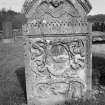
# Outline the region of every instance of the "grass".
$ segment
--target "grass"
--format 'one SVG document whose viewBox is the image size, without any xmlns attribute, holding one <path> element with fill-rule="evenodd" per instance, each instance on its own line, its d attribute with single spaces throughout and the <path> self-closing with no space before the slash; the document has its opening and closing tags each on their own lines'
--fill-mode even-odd
<svg viewBox="0 0 105 105">
<path fill-rule="evenodd" d="M 21 85 L 17 77 L 16 71 L 23 70 L 20 68 L 24 67 L 24 52 L 22 44 L 23 43 L 19 41 L 18 43 L 17 41 L 14 43 L 15 42 L 7 43 L 0 42 L 0 105 L 13 105 L 14 101 L 18 104 L 23 103 L 25 102 L 24 93 L 24 92 L 21 87 Z"/>
<path fill-rule="evenodd" d="M 15 42 L 7 43 L 0 42 L 0 105 L 25 105 L 26 103 L 25 81 L 25 77 L 24 60 L 24 55 L 23 40 L 16 40 Z M 93 70 L 97 71 L 98 70 L 100 69 L 103 72 L 105 68 L 105 51 L 104 49 L 105 45 L 93 45 L 93 55 L 94 53 L 93 62 Z M 100 94 L 96 95 L 96 100 L 91 99 L 93 100 L 83 102 L 83 100 L 75 101 L 66 103 L 65 105 L 105 105 L 105 96 L 104 91 Z"/>
</svg>

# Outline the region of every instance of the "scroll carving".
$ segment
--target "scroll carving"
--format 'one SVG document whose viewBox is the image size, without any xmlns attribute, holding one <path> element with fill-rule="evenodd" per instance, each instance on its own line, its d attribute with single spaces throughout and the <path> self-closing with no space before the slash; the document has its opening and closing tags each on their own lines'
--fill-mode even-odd
<svg viewBox="0 0 105 105">
<path fill-rule="evenodd" d="M 68 97 L 75 98 L 80 97 L 83 95 L 83 91 L 85 91 L 86 87 L 86 81 L 82 77 L 81 79 L 81 75 L 82 73 L 83 75 L 87 68 L 85 67 L 86 59 L 85 53 L 86 55 L 85 46 L 85 40 L 82 40 L 77 38 L 76 40 L 64 41 L 66 40 L 55 40 L 57 41 L 51 40 L 40 40 L 42 39 L 31 41 L 30 53 L 31 55 L 30 61 L 30 65 L 31 69 L 36 76 L 36 80 L 33 88 L 35 89 L 36 96 L 34 97 L 47 98 L 51 96 L 57 97 L 55 96 Z M 80 72 L 81 74 L 79 74 Z"/>
</svg>

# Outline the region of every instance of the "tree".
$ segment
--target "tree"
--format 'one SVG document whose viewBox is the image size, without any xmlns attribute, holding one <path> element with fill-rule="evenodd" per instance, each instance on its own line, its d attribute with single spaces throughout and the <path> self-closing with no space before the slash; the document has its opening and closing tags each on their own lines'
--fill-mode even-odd
<svg viewBox="0 0 105 105">
<path fill-rule="evenodd" d="M 17 29 L 21 28 L 22 24 L 24 24 L 26 21 L 26 19 L 24 15 L 20 13 L 14 12 L 16 11 L 10 10 L 6 11 L 6 10 L 4 7 L 0 12 L 0 25 L 1 25 L 6 21 L 10 21 L 12 24 L 14 30 L 14 28 Z M 1 27 L 0 29 L 2 29 Z"/>
</svg>

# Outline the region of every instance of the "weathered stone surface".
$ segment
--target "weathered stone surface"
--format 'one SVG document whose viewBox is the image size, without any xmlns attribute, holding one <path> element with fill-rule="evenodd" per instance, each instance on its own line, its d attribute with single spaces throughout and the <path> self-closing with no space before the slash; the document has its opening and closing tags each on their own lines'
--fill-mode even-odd
<svg viewBox="0 0 105 105">
<path fill-rule="evenodd" d="M 32 5 L 25 13 L 28 20 L 27 24 L 23 26 L 23 33 L 25 36 L 26 42 L 25 51 L 26 77 L 27 92 L 28 104 L 33 103 L 36 105 L 51 105 L 59 103 L 61 103 L 67 100 L 81 98 L 90 90 L 91 90 L 91 46 L 90 25 L 87 23 L 86 14 L 90 11 L 91 7 L 88 1 L 86 0 L 83 1 L 79 0 L 38 0 L 36 1 L 30 1 L 34 4 L 30 4 Z"/>
<path fill-rule="evenodd" d="M 8 21 L 4 21 L 6 22 L 3 22 L 2 27 L 3 25 L 3 38 L 12 38 L 13 37 L 12 34 L 12 22 Z"/>
</svg>

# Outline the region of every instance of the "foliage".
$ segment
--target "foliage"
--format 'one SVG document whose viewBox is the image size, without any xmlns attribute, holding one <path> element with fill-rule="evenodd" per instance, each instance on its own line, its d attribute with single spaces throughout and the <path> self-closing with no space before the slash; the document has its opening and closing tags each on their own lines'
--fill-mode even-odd
<svg viewBox="0 0 105 105">
<path fill-rule="evenodd" d="M 88 21 L 93 23 L 100 22 L 105 22 L 105 15 L 103 14 L 99 14 L 97 15 L 91 15 L 93 16 L 89 15 L 88 17 Z"/>
<path fill-rule="evenodd" d="M 17 29 L 21 28 L 22 24 L 24 24 L 26 21 L 26 19 L 24 15 L 20 13 L 18 13 L 12 10 L 5 10 L 5 8 L 1 10 L 0 13 L 0 30 L 2 30 L 2 25 L 5 21 L 9 21 L 12 22 L 13 28 L 13 29 Z"/>
</svg>

